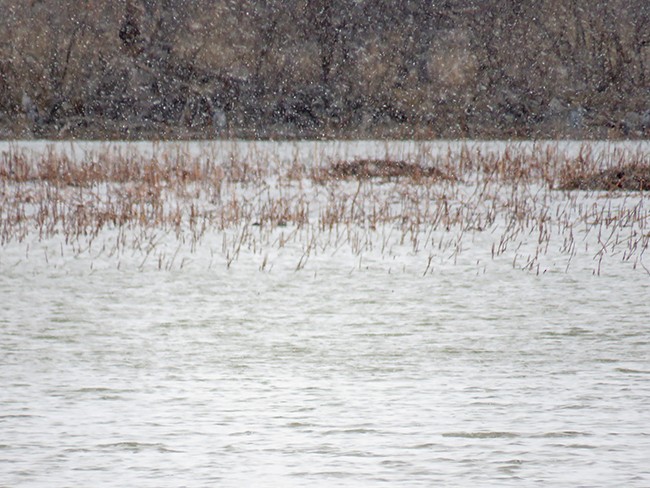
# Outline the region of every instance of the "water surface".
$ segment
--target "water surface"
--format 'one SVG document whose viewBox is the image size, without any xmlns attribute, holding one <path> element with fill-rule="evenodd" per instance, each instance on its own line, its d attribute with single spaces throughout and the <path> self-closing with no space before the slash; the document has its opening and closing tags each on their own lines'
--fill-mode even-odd
<svg viewBox="0 0 650 488">
<path fill-rule="evenodd" d="M 501 256 L 490 255 L 499 231 L 466 231 L 458 258 L 436 245 L 418 252 L 408 245 L 381 252 L 379 243 L 355 254 L 343 245 L 314 250 L 302 270 L 303 242 L 264 250 L 244 249 L 231 266 L 221 254 L 221 234 L 208 232 L 197 249 L 178 249 L 175 240 L 159 243 L 170 269 L 125 248 L 113 255 L 99 250 L 115 241 L 115 229 L 104 229 L 89 252 L 72 251 L 61 236 L 10 242 L 0 247 L 0 486 L 41 487 L 214 487 L 531 486 L 650 487 L 650 424 L 647 419 L 650 402 L 650 282 L 639 252 L 638 266 L 615 248 L 599 266 L 597 242 L 587 249 L 583 226 L 576 223 L 576 252 L 568 268 L 560 234 L 555 235 L 538 268 L 521 268 L 538 243 L 531 233 L 532 250 L 515 248 Z M 233 152 L 274 151 L 279 161 L 298 153 L 316 163 L 332 154 L 418 156 L 460 151 L 460 143 L 422 145 L 369 143 L 219 144 L 196 143 L 187 150 L 224 157 Z M 616 210 L 620 204 L 643 209 L 643 194 L 594 196 L 587 204 Z M 46 151 L 46 143 L 0 143 L 1 150 Z M 57 147 L 81 157 L 98 145 L 60 143 Z M 162 150 L 160 144 L 113 145 L 113 150 Z M 579 144 L 557 143 L 562 151 L 579 152 Z M 625 146 L 631 151 L 648 151 L 647 142 Z M 503 144 L 475 143 L 484 149 L 504 150 Z M 567 195 L 547 193 L 562 204 Z M 441 231 L 434 244 L 451 238 Z M 361 237 L 383 235 L 380 228 Z M 260 266 L 266 251 L 270 266 Z"/>
<path fill-rule="evenodd" d="M 5 486 L 337 486 L 536 486 L 647 486 L 650 481 L 647 406 L 650 400 L 650 376 L 647 286 L 639 275 L 584 277 L 566 274 L 540 277 L 518 270 L 479 276 L 454 266 L 433 276 L 405 272 L 351 271 L 332 264 L 316 273 L 223 271 L 199 272 L 89 271 L 72 267 L 40 273 L 7 272 L 0 279 L 1 416 L 0 485 Z"/>
</svg>

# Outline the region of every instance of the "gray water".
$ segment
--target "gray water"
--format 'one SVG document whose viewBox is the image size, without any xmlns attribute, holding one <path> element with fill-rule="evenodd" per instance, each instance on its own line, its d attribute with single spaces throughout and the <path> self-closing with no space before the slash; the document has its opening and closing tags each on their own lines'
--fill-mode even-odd
<svg viewBox="0 0 650 488">
<path fill-rule="evenodd" d="M 356 254 L 345 248 L 316 248 L 301 271 L 304 242 L 289 243 L 281 249 L 246 250 L 229 269 L 221 250 L 222 235 L 207 233 L 197 250 L 179 249 L 175 239 L 158 244 L 175 265 L 168 272 L 129 249 L 109 253 L 117 235 L 109 229 L 96 238 L 92 251 L 75 252 L 60 235 L 45 240 L 36 235 L 0 246 L 0 487 L 214 487 L 533 486 L 650 487 L 650 280 L 641 249 L 631 260 L 621 248 L 602 247 L 598 232 L 576 233 L 576 256 L 561 254 L 564 236 L 559 230 L 537 268 L 522 270 L 527 256 L 535 254 L 537 239 L 496 258 L 490 250 L 500 237 L 499 229 L 465 235 L 457 260 L 445 246 L 416 252 L 407 245 L 381 252 L 381 242 Z M 353 143 L 237 144 L 191 143 L 186 151 L 216 158 L 247 151 L 257 157 L 269 150 L 273 160 L 320 160 L 389 154 L 405 159 L 460 151 L 459 144 Z M 588 196 L 584 208 L 643 208 L 644 194 Z M 99 147 L 93 143 L 57 143 L 56 148 L 78 157 Z M 40 155 L 51 146 L 42 142 L 0 144 L 3 151 L 12 145 Z M 641 219 L 636 227 L 621 227 L 622 240 L 648 231 Z M 622 148 L 647 153 L 648 143 L 622 143 Z M 504 151 L 502 143 L 475 143 L 484 150 Z M 581 144 L 562 143 L 561 151 L 579 152 Z M 142 142 L 131 149 L 147 152 L 159 146 Z M 615 155 L 611 143 L 598 143 L 594 148 Z M 454 238 L 450 235 L 434 236 L 436 244 Z M 125 144 L 112 147 L 117 151 L 132 150 Z M 268 253 L 269 266 L 259 266 Z"/>
<path fill-rule="evenodd" d="M 82 266 L 4 269 L 0 284 L 0 487 L 136 486 L 140 487 L 275 486 L 650 486 L 650 364 L 648 276 L 623 269 L 600 277 L 578 272 L 537 275 L 505 267 L 479 276 L 457 265 L 422 278 L 421 273 L 345 269 L 334 264 L 313 272 L 224 270 L 163 272 L 107 269 L 93 272 Z"/>
</svg>

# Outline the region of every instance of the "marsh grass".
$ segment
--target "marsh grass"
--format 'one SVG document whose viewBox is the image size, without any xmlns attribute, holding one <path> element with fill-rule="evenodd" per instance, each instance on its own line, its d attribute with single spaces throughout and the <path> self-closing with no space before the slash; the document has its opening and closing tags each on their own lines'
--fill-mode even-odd
<svg viewBox="0 0 650 488">
<path fill-rule="evenodd" d="M 570 177 L 562 184 L 561 188 L 567 190 L 589 190 L 612 191 L 618 190 L 633 191 L 646 191 L 650 190 L 650 165 L 646 164 L 632 163 L 597 171 L 592 171 Z"/>
<path fill-rule="evenodd" d="M 445 174 L 438 168 L 400 160 L 382 159 L 356 159 L 352 161 L 339 161 L 335 162 L 326 170 L 325 175 L 331 179 L 359 179 L 380 178 L 389 179 L 406 178 L 417 181 L 427 178 L 436 180 L 447 179 L 453 179 L 453 177 Z"/>
<path fill-rule="evenodd" d="M 550 147 L 536 146 L 531 150 L 512 145 L 498 153 L 482 152 L 468 146 L 453 154 L 435 155 L 422 149 L 408 159 L 388 155 L 381 159 L 323 160 L 318 163 L 299 159 L 281 160 L 262 152 L 242 156 L 234 153 L 222 160 L 208 157 L 197 158 L 177 149 L 150 157 L 105 151 L 74 158 L 51 151 L 32 159 L 17 151 L 3 152 L 0 159 L 0 246 L 29 239 L 46 240 L 57 236 L 77 256 L 94 249 L 97 254 L 113 255 L 131 251 L 142 255 L 141 268 L 149 262 L 164 270 L 185 265 L 176 256 L 184 245 L 193 253 L 217 234 L 222 242 L 216 253 L 229 268 L 246 252 L 260 257 L 260 270 L 272 269 L 270 250 L 297 249 L 295 270 L 303 270 L 314 256 L 348 251 L 359 258 L 370 253 L 391 259 L 402 249 L 423 257 L 424 274 L 431 273 L 439 261 L 455 262 L 480 234 L 490 242 L 489 260 L 510 259 L 513 267 L 540 273 L 546 272 L 545 256 L 550 252 L 563 256 L 567 271 L 577 253 L 590 253 L 597 274 L 606 258 L 614 257 L 646 270 L 642 259 L 648 246 L 650 217 L 644 201 L 650 174 L 647 155 L 622 152 L 604 157 L 583 146 L 577 157 L 568 157 Z M 174 250 L 163 249 L 161 243 L 170 236 L 179 244 Z M 115 237 L 107 244 L 104 234 L 108 232 Z"/>
</svg>

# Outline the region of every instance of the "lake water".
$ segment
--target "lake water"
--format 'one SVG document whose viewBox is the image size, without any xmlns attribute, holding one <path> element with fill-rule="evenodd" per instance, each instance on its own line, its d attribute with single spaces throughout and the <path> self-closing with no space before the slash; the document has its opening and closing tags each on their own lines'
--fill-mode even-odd
<svg viewBox="0 0 650 488">
<path fill-rule="evenodd" d="M 610 486 L 645 487 L 650 486 L 650 279 L 645 271 L 612 260 L 598 277 L 594 272 L 593 255 L 577 255 L 567 273 L 563 265 L 540 274 L 513 267 L 510 258 L 490 260 L 489 237 L 480 236 L 468 243 L 461 259 L 435 261 L 433 273 L 422 272 L 427 256 L 370 254 L 363 259 L 343 251 L 313 256 L 305 268 L 295 271 L 299 250 L 277 257 L 274 268 L 261 271 L 257 257 L 245 254 L 232 266 L 208 266 L 210 252 L 195 252 L 187 267 L 161 270 L 109 263 L 61 251 L 56 262 L 34 242 L 31 250 L 14 242 L 0 249 L 0 487 L 136 486 L 140 487 L 343 486 Z M 39 244 L 58 250 L 59 241 Z"/>
</svg>

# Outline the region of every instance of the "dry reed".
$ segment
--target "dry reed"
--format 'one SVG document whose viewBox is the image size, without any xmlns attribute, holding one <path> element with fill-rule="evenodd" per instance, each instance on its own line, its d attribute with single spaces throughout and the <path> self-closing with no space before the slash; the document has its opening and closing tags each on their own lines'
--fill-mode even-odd
<svg viewBox="0 0 650 488">
<path fill-rule="evenodd" d="M 455 262 L 474 235 L 486 233 L 491 236 L 490 259 L 511 256 L 512 266 L 539 273 L 544 271 L 543 259 L 553 248 L 566 258 L 566 270 L 581 247 L 594 256 L 594 273 L 600 273 L 604 256 L 612 255 L 645 269 L 642 258 L 648 246 L 650 215 L 643 202 L 650 183 L 647 155 L 617 153 L 605 159 L 585 146 L 577 157 L 569 158 L 543 145 L 529 150 L 510 145 L 499 156 L 465 147 L 457 154 L 435 156 L 422 151 L 412 163 L 398 158 L 342 160 L 321 166 L 295 158 L 288 162 L 271 161 L 263 154 L 244 157 L 234 154 L 224 162 L 194 158 L 180 151 L 147 158 L 136 154 L 95 153 L 78 159 L 50 152 L 34 160 L 14 150 L 0 156 L 0 247 L 32 237 L 42 240 L 58 235 L 78 254 L 94 248 L 106 229 L 118 234 L 107 250 L 105 241 L 100 248 L 108 254 L 134 249 L 142 253 L 142 264 L 156 261 L 161 270 L 186 264 L 176 262 L 176 253 L 156 252 L 160 237 L 170 235 L 194 252 L 208 233 L 221 233 L 223 262 L 230 268 L 245 250 L 264 257 L 260 269 L 270 269 L 269 251 L 292 244 L 300 249 L 296 270 L 303 269 L 313 255 L 328 252 L 335 255 L 344 246 L 357 256 L 371 251 L 390 257 L 400 245 L 427 256 L 424 275 L 434 269 L 434 256 Z M 600 200 L 591 193 L 599 189 L 616 193 L 609 200 Z M 634 191 L 634 201 L 615 192 Z"/>
</svg>

